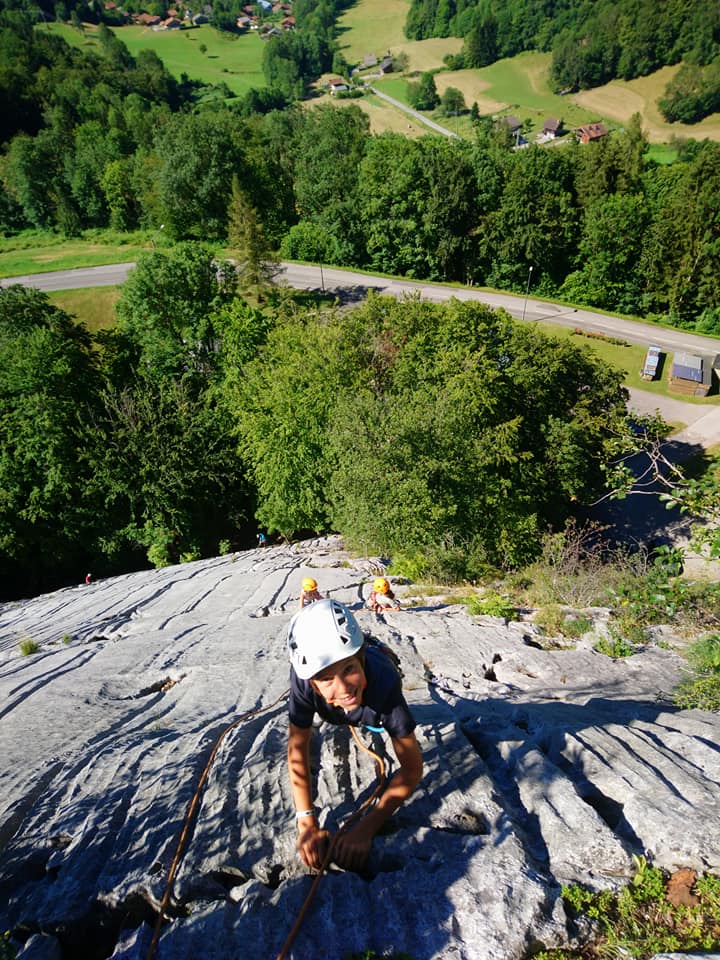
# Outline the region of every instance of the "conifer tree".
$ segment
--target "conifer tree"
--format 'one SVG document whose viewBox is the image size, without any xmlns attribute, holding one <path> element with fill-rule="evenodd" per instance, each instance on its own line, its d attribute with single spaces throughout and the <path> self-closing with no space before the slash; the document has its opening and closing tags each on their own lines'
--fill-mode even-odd
<svg viewBox="0 0 720 960">
<path fill-rule="evenodd" d="M 228 245 L 236 255 L 239 283 L 241 288 L 252 291 L 261 299 L 263 288 L 267 286 L 278 271 L 278 267 L 264 233 L 264 228 L 256 210 L 241 187 L 238 176 L 234 173 L 232 181 L 232 196 L 228 210 Z"/>
</svg>

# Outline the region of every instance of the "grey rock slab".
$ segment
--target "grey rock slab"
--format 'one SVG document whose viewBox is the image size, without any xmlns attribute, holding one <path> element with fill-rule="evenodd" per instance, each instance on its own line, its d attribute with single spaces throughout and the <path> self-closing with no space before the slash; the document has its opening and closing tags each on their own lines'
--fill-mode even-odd
<svg viewBox="0 0 720 960">
<path fill-rule="evenodd" d="M 470 617 L 464 609 L 434 598 L 377 619 L 362 607 L 373 576 L 384 569 L 382 558 L 352 558 L 336 538 L 320 538 L 80 585 L 0 608 L 0 929 L 60 944 L 63 959 L 82 960 L 87 943 L 95 943 L 95 955 L 143 959 L 190 803 L 205 776 L 177 873 L 157 960 L 274 955 L 283 943 L 311 883 L 295 852 L 293 807 L 285 768 L 287 663 L 284 635 L 305 575 L 315 575 L 321 591 L 351 605 L 363 627 L 398 653 L 426 767 L 421 785 L 376 839 L 363 876 L 333 870 L 322 882 L 290 955 L 298 959 L 342 956 L 352 950 L 405 950 L 417 960 L 441 958 L 522 958 L 533 945 L 561 943 L 566 932 L 559 885 L 575 880 L 597 889 L 624 883 L 632 871 L 632 854 L 646 854 L 663 867 L 718 868 L 719 716 L 673 708 L 668 699 L 685 663 L 672 651 L 650 646 L 630 658 L 614 661 L 589 649 L 541 650 L 532 624 Z M 319 724 L 312 751 L 320 819 L 335 830 L 374 788 L 376 767 L 344 729 Z M 384 755 L 391 775 L 395 760 L 382 735 L 362 734 L 369 746 Z M 29 636 L 40 645 L 37 654 L 21 657 L 18 643 Z"/>
</svg>

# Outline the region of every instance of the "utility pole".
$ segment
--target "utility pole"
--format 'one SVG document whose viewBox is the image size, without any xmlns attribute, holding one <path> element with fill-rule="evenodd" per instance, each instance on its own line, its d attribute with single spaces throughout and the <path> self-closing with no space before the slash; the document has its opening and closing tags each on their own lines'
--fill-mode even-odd
<svg viewBox="0 0 720 960">
<path fill-rule="evenodd" d="M 530 265 L 529 269 L 524 302 L 522 315 L 522 319 L 524 322 L 525 317 L 530 285 L 531 281 L 531 277 L 533 269 L 533 265 Z"/>
</svg>

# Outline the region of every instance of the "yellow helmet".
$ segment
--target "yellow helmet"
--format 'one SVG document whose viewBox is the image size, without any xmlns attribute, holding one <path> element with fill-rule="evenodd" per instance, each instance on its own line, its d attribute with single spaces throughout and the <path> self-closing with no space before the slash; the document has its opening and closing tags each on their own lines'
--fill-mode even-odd
<svg viewBox="0 0 720 960">
<path fill-rule="evenodd" d="M 307 592 L 311 591 L 316 590 L 318 585 L 315 579 L 311 577 L 307 577 L 302 580 L 302 589 Z"/>
<path fill-rule="evenodd" d="M 390 591 L 390 584 L 386 578 L 377 578 L 374 580 L 373 587 L 374 591 L 379 593 L 386 594 Z"/>
</svg>

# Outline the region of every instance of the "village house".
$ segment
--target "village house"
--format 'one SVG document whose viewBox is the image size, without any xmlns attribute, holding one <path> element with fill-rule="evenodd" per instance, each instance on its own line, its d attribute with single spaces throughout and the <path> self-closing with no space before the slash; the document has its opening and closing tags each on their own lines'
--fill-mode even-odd
<svg viewBox="0 0 720 960">
<path fill-rule="evenodd" d="M 544 121 L 543 128 L 543 135 L 550 140 L 563 134 L 562 119 L 548 118 Z"/>
<path fill-rule="evenodd" d="M 296 26 L 296 21 L 294 16 L 287 16 L 281 20 L 281 28 L 284 30 L 295 30 Z"/>
<path fill-rule="evenodd" d="M 349 87 L 347 83 L 343 78 L 336 76 L 328 77 L 327 83 L 330 94 L 332 95 L 349 90 Z"/>
<path fill-rule="evenodd" d="M 581 144 L 586 144 L 597 140 L 607 135 L 608 132 L 603 123 L 594 123 L 582 126 L 576 129 L 575 134 Z"/>
<path fill-rule="evenodd" d="M 168 18 L 153 26 L 153 31 L 170 30 L 181 29 L 183 25 L 181 20 L 177 19 L 177 17 L 168 17 Z"/>
</svg>

